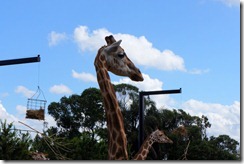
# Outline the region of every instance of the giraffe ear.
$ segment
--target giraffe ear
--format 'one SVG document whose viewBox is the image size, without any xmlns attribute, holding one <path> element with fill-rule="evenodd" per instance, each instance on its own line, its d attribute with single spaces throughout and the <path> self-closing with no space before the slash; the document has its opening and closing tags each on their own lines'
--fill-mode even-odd
<svg viewBox="0 0 244 164">
<path fill-rule="evenodd" d="M 120 44 L 121 44 L 122 40 L 118 40 L 120 41 L 115 42 L 112 44 L 106 47 L 104 50 L 109 53 L 109 52 L 113 52 L 116 51 Z"/>
</svg>

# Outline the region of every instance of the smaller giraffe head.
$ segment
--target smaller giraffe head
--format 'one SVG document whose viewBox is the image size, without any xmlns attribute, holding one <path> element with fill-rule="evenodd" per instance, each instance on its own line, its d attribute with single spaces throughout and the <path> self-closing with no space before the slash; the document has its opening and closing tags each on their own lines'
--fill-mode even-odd
<svg viewBox="0 0 244 164">
<path fill-rule="evenodd" d="M 154 142 L 163 143 L 171 143 L 172 145 L 173 141 L 166 136 L 162 130 L 158 130 L 158 129 L 152 133 L 151 136 L 154 141 Z"/>
<path fill-rule="evenodd" d="M 123 40 L 116 41 L 113 37 L 112 35 L 105 37 L 106 43 L 107 41 L 107 46 L 102 50 L 101 54 L 105 60 L 105 64 L 108 70 L 109 71 L 117 75 L 122 76 L 126 76 L 130 78 L 131 80 L 136 81 L 143 81 L 143 77 L 140 71 L 128 57 L 125 52 L 123 48 L 120 45 L 122 41 Z"/>
</svg>

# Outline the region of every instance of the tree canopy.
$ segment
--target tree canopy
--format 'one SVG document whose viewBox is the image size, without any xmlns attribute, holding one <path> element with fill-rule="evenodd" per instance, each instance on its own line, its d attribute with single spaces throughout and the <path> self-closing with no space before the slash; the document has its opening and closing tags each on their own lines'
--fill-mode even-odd
<svg viewBox="0 0 244 164">
<path fill-rule="evenodd" d="M 44 136 L 37 135 L 32 140 L 29 133 L 21 133 L 13 130 L 13 124 L 7 124 L 6 121 L 1 120 L 0 139 L 0 155 L 1 159 L 31 159 L 30 152 L 33 151 L 44 152 L 48 154 L 48 158 L 52 160 L 59 159 L 92 160 L 106 160 L 108 147 L 107 131 L 105 113 L 102 100 L 102 96 L 99 89 L 95 88 L 86 88 L 80 95 L 74 94 L 68 97 L 61 97 L 59 102 L 51 102 L 48 107 L 48 113 L 56 120 L 56 127 L 50 127 L 43 132 Z M 147 160 L 182 160 L 186 159 L 191 160 L 240 160 L 240 156 L 237 150 L 238 142 L 224 134 L 217 136 L 207 136 L 206 133 L 207 128 L 211 128 L 211 124 L 206 116 L 192 116 L 181 109 L 157 109 L 155 102 L 148 97 L 144 99 L 145 103 L 144 120 L 144 136 L 147 136 L 157 128 L 164 131 L 167 136 L 173 141 L 173 144 L 162 144 L 154 143 L 148 155 Z M 128 154 L 130 159 L 135 155 L 139 148 L 138 141 L 138 127 L 139 117 L 138 113 L 139 107 L 139 91 L 137 87 L 127 84 L 119 84 L 114 86 L 124 120 L 125 130 L 127 137 Z M 51 142 L 47 144 L 47 137 Z"/>
</svg>

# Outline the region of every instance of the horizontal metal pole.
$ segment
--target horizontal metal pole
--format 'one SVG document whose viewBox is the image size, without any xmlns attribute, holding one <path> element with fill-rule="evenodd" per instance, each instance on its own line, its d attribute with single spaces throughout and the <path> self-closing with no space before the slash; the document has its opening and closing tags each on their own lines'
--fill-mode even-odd
<svg viewBox="0 0 244 164">
<path fill-rule="evenodd" d="M 23 58 L 17 59 L 4 60 L 0 60 L 0 66 L 13 65 L 18 64 L 31 63 L 36 62 L 40 62 L 40 55 L 36 56 L 38 57 Z"/>
<path fill-rule="evenodd" d="M 172 94 L 176 93 L 174 94 L 181 93 L 181 88 L 179 89 L 172 90 L 168 90 L 154 91 L 142 91 L 138 93 L 144 96 L 149 95 L 164 94 Z"/>
<path fill-rule="evenodd" d="M 48 102 L 45 100 L 36 99 L 28 98 L 28 101 L 35 101 L 39 102 L 37 101 L 42 102 Z"/>
</svg>

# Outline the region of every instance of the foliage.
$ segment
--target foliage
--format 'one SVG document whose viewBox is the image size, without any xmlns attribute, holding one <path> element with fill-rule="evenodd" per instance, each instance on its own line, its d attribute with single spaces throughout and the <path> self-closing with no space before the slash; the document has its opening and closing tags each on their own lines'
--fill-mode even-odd
<svg viewBox="0 0 244 164">
<path fill-rule="evenodd" d="M 99 89 L 93 88 L 88 88 L 79 95 L 75 94 L 68 97 L 62 97 L 59 102 L 52 102 L 48 107 L 48 112 L 56 121 L 56 127 L 51 127 L 44 132 L 41 137 L 38 133 L 35 138 L 31 141 L 29 134 L 23 134 L 12 131 L 13 125 L 11 124 L 7 125 L 6 122 L 1 122 L 0 141 L 0 155 L 1 159 L 30 159 L 29 151 L 37 151 L 47 153 L 50 160 L 63 159 L 88 160 L 106 160 L 108 155 L 108 146 L 107 131 L 105 113 L 103 105 L 103 100 Z M 211 128 L 211 124 L 206 116 L 192 116 L 181 109 L 158 109 L 153 101 L 148 97 L 144 99 L 145 108 L 144 115 L 144 134 L 145 138 L 157 128 L 163 130 L 168 137 L 175 143 L 171 144 L 162 144 L 154 143 L 148 155 L 147 160 L 182 160 L 186 159 L 191 160 L 240 160 L 240 155 L 237 150 L 238 142 L 224 134 L 217 137 L 212 136 L 208 137 L 206 133 L 207 128 Z M 139 91 L 137 87 L 126 84 L 113 85 L 114 86 L 124 120 L 125 130 L 127 137 L 128 152 L 130 159 L 135 155 L 139 148 L 138 141 L 138 126 L 139 118 L 138 114 L 139 104 Z"/>
<path fill-rule="evenodd" d="M 81 127 L 81 123 L 83 119 L 83 116 L 80 111 L 81 110 L 80 108 L 81 104 L 80 97 L 79 95 L 73 95 L 68 98 L 66 97 L 62 97 L 58 103 L 54 102 L 51 103 L 48 107 L 48 114 L 50 114 L 55 120 L 57 124 L 57 127 L 59 127 L 59 134 L 65 137 L 71 138 L 77 135 L 79 135 L 79 128 Z"/>
<path fill-rule="evenodd" d="M 72 138 L 80 135 L 80 129 L 83 131 L 91 131 L 92 133 L 92 137 L 95 138 L 95 131 L 100 129 L 100 128 L 104 126 L 105 122 L 105 115 L 102 103 L 102 99 L 101 95 L 100 90 L 99 90 L 95 88 L 91 88 L 84 90 L 80 97 L 80 95 L 72 95 L 69 97 L 62 97 L 58 103 L 56 102 L 52 102 L 48 107 L 48 113 L 52 116 L 53 116 L 55 120 L 57 123 L 58 129 L 58 133 L 63 136 L 65 137 Z"/>
<path fill-rule="evenodd" d="M 69 158 L 79 160 L 86 160 L 99 159 L 103 159 L 103 160 L 107 159 L 107 143 L 106 145 L 105 141 L 101 140 L 98 142 L 92 138 L 90 134 L 88 133 L 82 133 L 81 136 L 77 137 L 75 137 L 71 140 L 72 148 L 72 152 L 67 155 Z"/>
<path fill-rule="evenodd" d="M 31 159 L 31 157 L 29 153 L 29 149 L 31 144 L 31 141 L 29 133 L 24 134 L 19 132 L 20 131 L 14 130 L 14 128 L 13 123 L 7 124 L 5 119 L 5 121 L 0 120 L 1 127 L 0 130 L 0 159 L 9 160 L 14 160 Z"/>
</svg>

